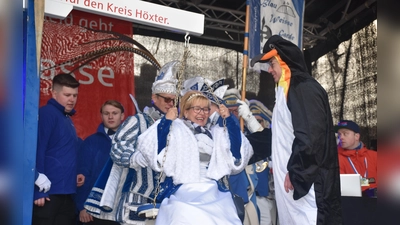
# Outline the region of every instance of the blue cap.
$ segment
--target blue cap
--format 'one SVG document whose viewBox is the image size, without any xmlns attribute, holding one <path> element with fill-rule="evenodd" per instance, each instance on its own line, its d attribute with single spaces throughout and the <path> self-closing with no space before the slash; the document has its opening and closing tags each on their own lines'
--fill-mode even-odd
<svg viewBox="0 0 400 225">
<path fill-rule="evenodd" d="M 360 133 L 360 129 L 358 125 L 354 122 L 350 120 L 343 120 L 339 122 L 337 126 L 334 127 L 335 132 L 338 132 L 339 129 L 348 129 L 354 131 L 356 133 Z"/>
<path fill-rule="evenodd" d="M 236 101 L 241 99 L 241 96 L 238 89 L 234 88 L 230 88 L 232 89 L 228 89 L 224 94 L 223 99 L 223 103 L 224 103 L 226 107 L 231 107 L 240 106 L 240 103 L 236 103 L 238 102 Z"/>
<path fill-rule="evenodd" d="M 249 100 L 249 108 L 251 112 L 254 116 L 258 115 L 259 116 L 268 122 L 268 125 L 271 124 L 272 116 L 272 112 L 261 102 L 257 100 L 253 99 L 251 100 Z"/>
</svg>

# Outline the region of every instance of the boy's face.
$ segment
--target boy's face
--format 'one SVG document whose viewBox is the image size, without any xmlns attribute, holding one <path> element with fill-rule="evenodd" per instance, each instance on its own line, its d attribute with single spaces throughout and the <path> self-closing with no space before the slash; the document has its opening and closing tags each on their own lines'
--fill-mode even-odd
<svg viewBox="0 0 400 225">
<path fill-rule="evenodd" d="M 121 112 L 121 109 L 118 108 L 112 105 L 106 105 L 104 106 L 103 106 L 101 115 L 104 126 L 110 129 L 115 130 L 118 128 L 124 118 L 124 113 Z"/>
<path fill-rule="evenodd" d="M 78 92 L 78 88 L 72 88 L 64 86 L 60 87 L 57 87 L 52 90 L 52 97 L 60 104 L 65 107 L 65 112 L 69 113 L 70 112 L 72 111 L 76 104 L 77 100 Z"/>
</svg>

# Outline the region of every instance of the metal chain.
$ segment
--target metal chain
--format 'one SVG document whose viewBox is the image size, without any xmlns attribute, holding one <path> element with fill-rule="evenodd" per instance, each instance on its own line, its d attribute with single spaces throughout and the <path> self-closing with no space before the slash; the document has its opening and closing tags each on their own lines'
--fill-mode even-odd
<svg viewBox="0 0 400 225">
<path fill-rule="evenodd" d="M 180 94 L 180 93 L 182 86 L 183 75 L 186 67 L 186 63 L 187 59 L 190 55 L 190 50 L 189 52 L 188 46 L 186 46 L 184 51 L 183 58 L 181 62 L 180 67 L 177 74 L 178 75 L 177 92 L 175 99 L 175 106 L 176 108 L 179 100 Z"/>
<path fill-rule="evenodd" d="M 157 186 L 155 191 L 155 195 L 153 201 L 153 205 L 155 209 L 156 207 L 156 199 L 160 191 L 160 188 L 161 180 L 164 174 L 164 170 L 163 169 L 166 158 L 166 154 L 168 149 L 170 138 L 171 133 L 170 131 L 167 137 L 167 140 L 165 149 L 162 161 L 161 167 L 161 171 L 158 178 Z M 172 129 L 172 125 L 171 123 L 170 130 Z M 154 219 L 154 216 L 153 217 Z"/>
</svg>

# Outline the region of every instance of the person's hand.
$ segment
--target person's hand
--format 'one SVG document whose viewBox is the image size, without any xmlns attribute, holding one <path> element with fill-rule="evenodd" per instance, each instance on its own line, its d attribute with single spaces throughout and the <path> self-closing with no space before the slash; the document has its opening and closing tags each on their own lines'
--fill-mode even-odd
<svg viewBox="0 0 400 225">
<path fill-rule="evenodd" d="M 93 217 L 89 214 L 87 213 L 86 209 L 82 209 L 84 210 L 81 210 L 79 214 L 79 218 L 80 222 L 85 223 L 89 223 L 89 222 L 93 221 Z"/>
<path fill-rule="evenodd" d="M 137 166 L 144 168 L 146 168 L 148 165 L 147 161 L 144 157 L 140 151 L 135 151 L 130 158 L 130 167 L 133 168 L 138 168 Z"/>
<path fill-rule="evenodd" d="M 39 192 L 43 191 L 45 193 L 49 191 L 51 187 L 51 182 L 47 177 L 45 174 L 41 173 L 39 173 L 39 175 L 35 182 L 35 183 L 39 188 Z"/>
<path fill-rule="evenodd" d="M 238 99 L 237 102 L 237 103 L 241 105 L 239 106 L 238 107 L 238 115 L 241 116 L 244 120 L 248 119 L 246 118 L 252 116 L 252 114 L 247 103 Z"/>
<path fill-rule="evenodd" d="M 77 177 L 77 187 L 80 187 L 84 184 L 85 180 L 85 176 L 82 174 L 78 174 Z"/>
<path fill-rule="evenodd" d="M 237 100 L 237 103 L 241 104 L 238 108 L 238 114 L 243 118 L 246 123 L 246 126 L 251 133 L 257 132 L 258 131 L 262 131 L 263 129 L 262 125 L 260 124 L 251 112 L 246 102 L 239 100 Z"/>
<path fill-rule="evenodd" d="M 287 173 L 285 177 L 284 184 L 284 188 L 287 193 L 290 191 L 288 190 L 294 190 L 294 188 L 290 180 L 289 173 Z"/>
<path fill-rule="evenodd" d="M 50 198 L 48 197 L 44 197 L 39 199 L 38 199 L 34 201 L 34 204 L 40 207 L 43 207 L 45 205 L 45 201 L 50 201 Z"/>
<path fill-rule="evenodd" d="M 178 111 L 176 107 L 173 107 L 169 109 L 168 110 L 165 116 L 167 118 L 165 119 L 174 120 L 178 117 Z"/>
<path fill-rule="evenodd" d="M 226 118 L 230 116 L 230 114 L 229 110 L 225 105 L 221 104 L 219 106 L 219 114 L 220 114 L 222 118 Z"/>
</svg>

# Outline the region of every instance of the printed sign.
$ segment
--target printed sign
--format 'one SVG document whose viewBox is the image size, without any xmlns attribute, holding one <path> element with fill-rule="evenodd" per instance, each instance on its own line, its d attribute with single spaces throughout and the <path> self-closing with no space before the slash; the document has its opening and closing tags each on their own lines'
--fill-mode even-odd
<svg viewBox="0 0 400 225">
<path fill-rule="evenodd" d="M 271 35 L 279 35 L 297 45 L 301 50 L 303 39 L 303 26 L 304 4 L 304 0 L 250 0 L 250 15 L 249 38 L 249 57 L 250 59 L 261 53 L 264 45 Z M 259 63 L 254 66 L 261 66 L 261 64 Z"/>
<path fill-rule="evenodd" d="M 109 34 L 87 30 L 82 27 L 89 27 L 93 29 L 107 32 L 112 31 L 132 37 L 132 24 L 129 22 L 78 11 L 73 11 L 64 19 L 57 19 L 46 16 L 44 22 L 43 37 L 41 55 L 40 92 L 40 106 L 44 106 L 51 97 L 51 86 L 53 77 L 60 73 L 70 73 L 78 80 L 80 84 L 77 104 L 75 108 L 77 112 L 72 118 L 78 134 L 81 138 L 85 138 L 96 131 L 97 127 L 101 123 L 100 110 L 101 105 L 107 100 L 113 99 L 121 102 L 125 109 L 125 116 L 131 115 L 135 112 L 134 107 L 130 99 L 129 94 L 135 95 L 134 88 L 134 70 L 133 53 L 127 52 L 117 52 L 106 55 L 93 60 L 74 71 L 75 66 L 68 64 L 53 68 L 50 68 L 57 64 L 92 51 L 109 47 L 122 45 L 119 40 L 92 42 L 106 38 Z"/>
<path fill-rule="evenodd" d="M 189 32 L 190 34 L 197 35 L 202 35 L 204 31 L 204 15 L 174 8 L 137 0 L 45 0 L 45 14 L 51 16 L 61 18 L 65 18 L 69 13 L 73 9 L 79 10 L 119 19 L 141 24 L 157 27 L 183 33 Z"/>
</svg>

